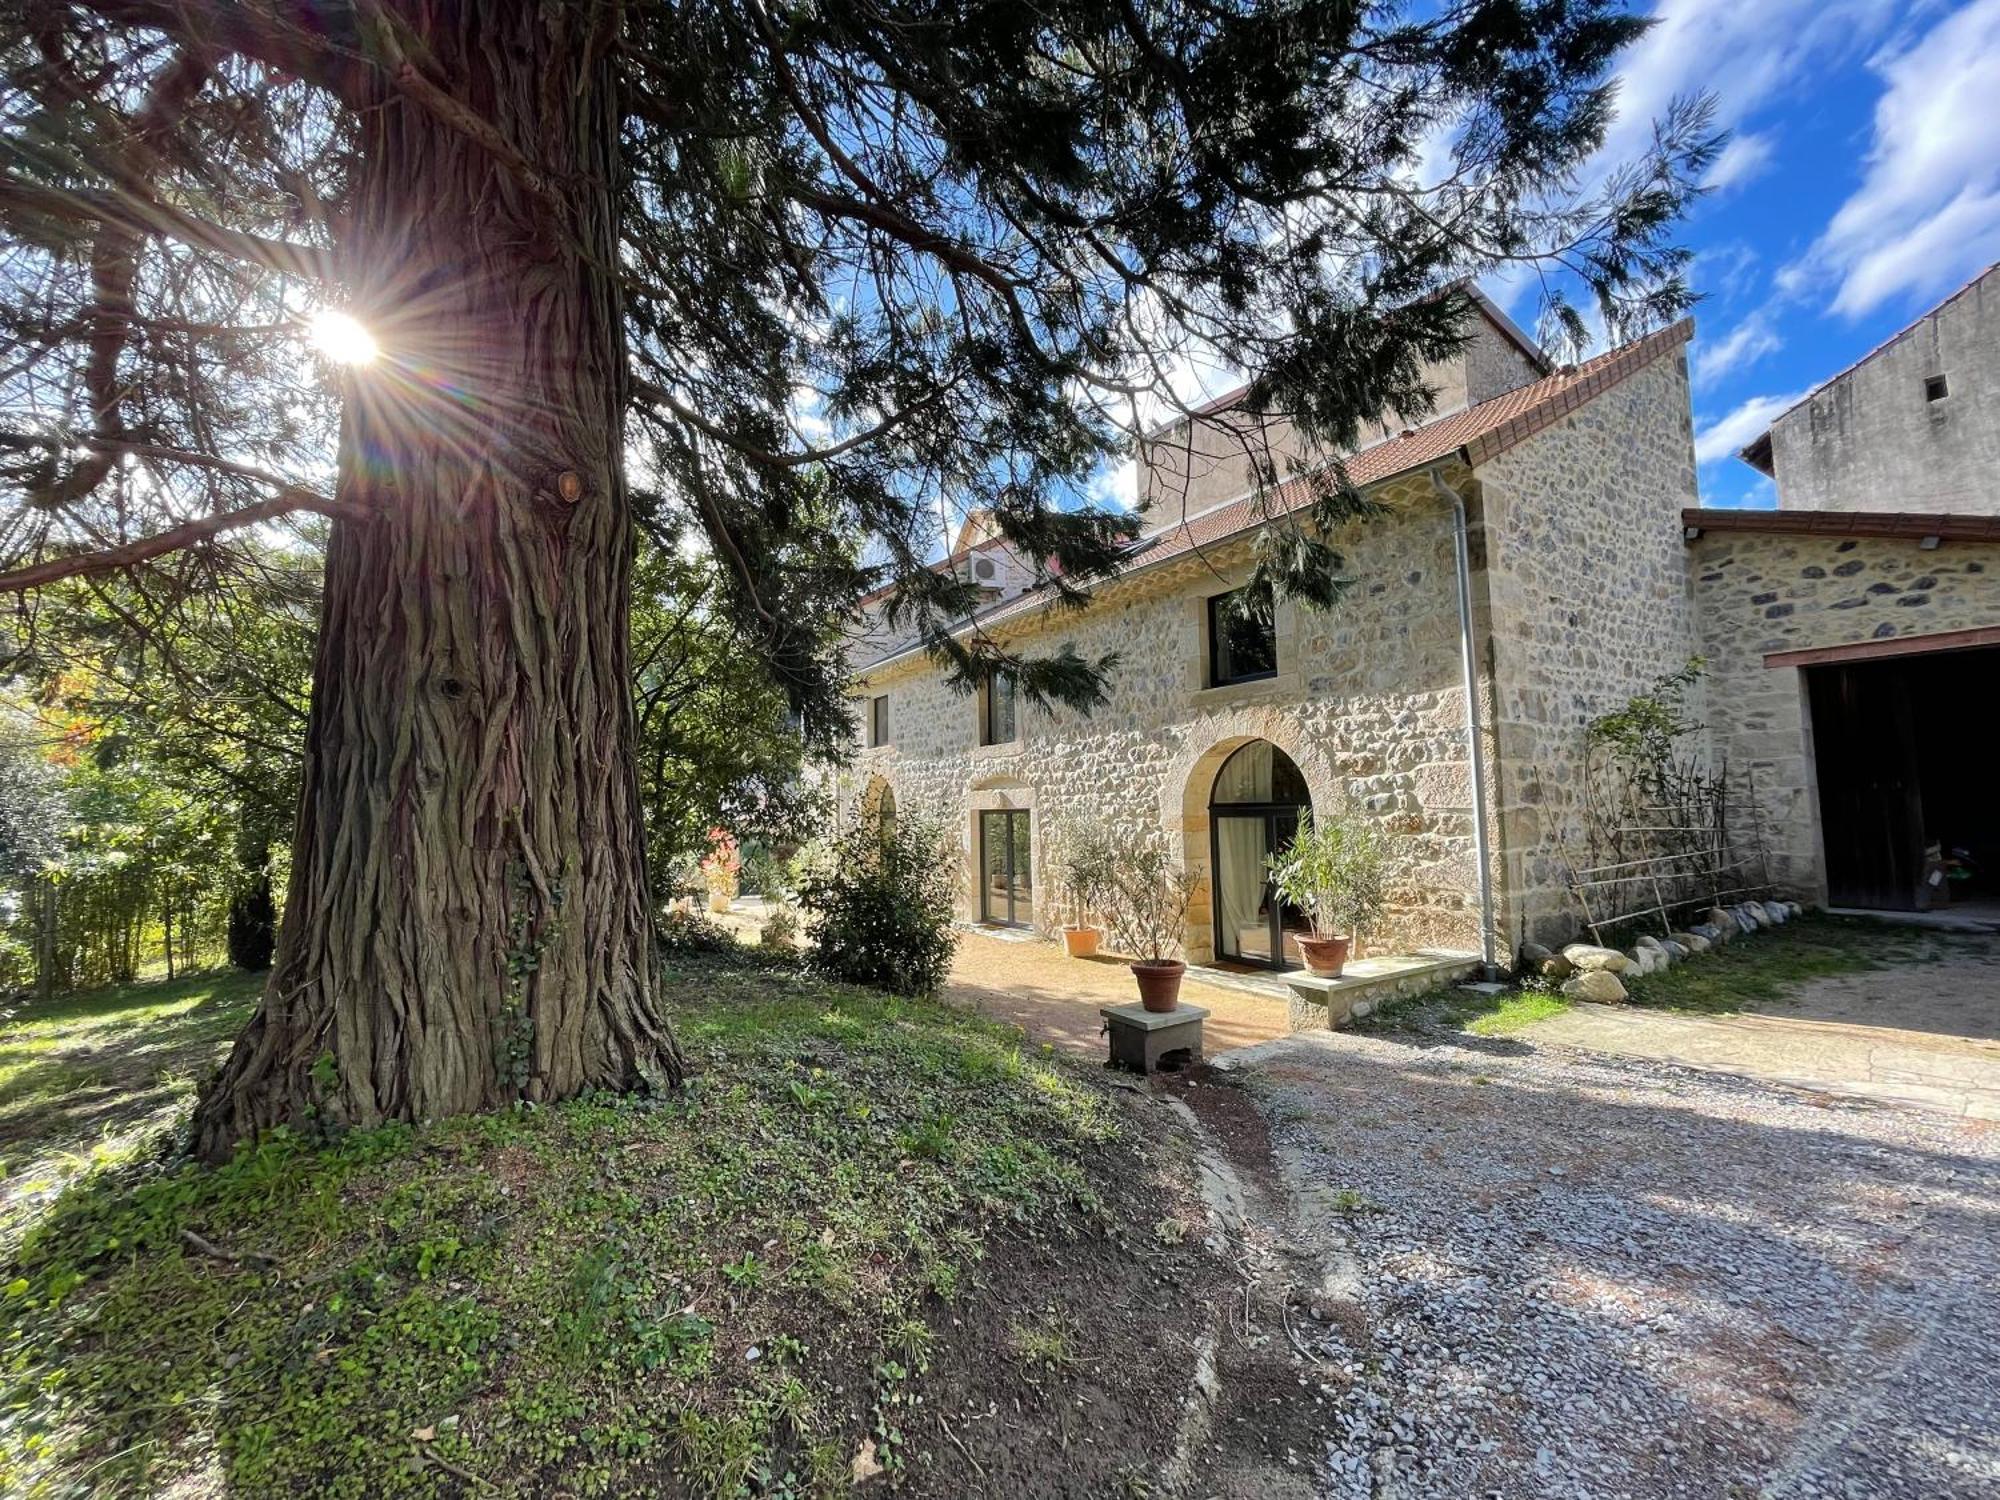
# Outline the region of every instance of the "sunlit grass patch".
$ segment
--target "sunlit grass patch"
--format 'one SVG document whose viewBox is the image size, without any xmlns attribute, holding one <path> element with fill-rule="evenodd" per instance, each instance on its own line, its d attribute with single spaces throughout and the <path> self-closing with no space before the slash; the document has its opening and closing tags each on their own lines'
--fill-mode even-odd
<svg viewBox="0 0 2000 1500">
<path fill-rule="evenodd" d="M 1121 1130 L 1101 1092 L 1054 1063 L 1024 1060 L 1010 1031 L 943 1008 L 800 980 L 792 972 L 720 962 L 677 969 L 677 1022 L 694 1070 L 687 1088 L 666 1098 L 591 1098 L 428 1126 L 353 1133 L 323 1146 L 279 1132 L 220 1168 L 132 1165 L 87 1177 L 61 1196 L 26 1241 L 0 1305 L 0 1493 L 58 1495 L 84 1475 L 93 1494 L 150 1494 L 184 1483 L 198 1490 L 364 1496 L 449 1494 L 488 1483 L 524 1493 L 840 1493 L 858 1423 L 893 1469 L 904 1404 L 997 1229 L 1055 1241 L 1105 1227 L 1088 1165 Z M 1022 1357 L 1044 1372 L 1060 1367 L 1055 1351 L 1031 1340 Z"/>
</svg>

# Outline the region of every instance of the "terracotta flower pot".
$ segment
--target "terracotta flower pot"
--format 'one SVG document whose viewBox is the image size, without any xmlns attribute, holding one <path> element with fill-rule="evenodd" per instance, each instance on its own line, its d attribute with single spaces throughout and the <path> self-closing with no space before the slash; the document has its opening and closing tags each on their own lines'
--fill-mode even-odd
<svg viewBox="0 0 2000 1500">
<path fill-rule="evenodd" d="M 1349 936 L 1338 936 L 1327 938 L 1300 935 L 1295 939 L 1312 973 L 1328 976 L 1339 976 L 1349 955 L 1351 940 Z"/>
<path fill-rule="evenodd" d="M 1067 956 L 1074 958 L 1088 957 L 1097 953 L 1101 934 L 1097 928 L 1086 926 L 1065 926 L 1062 930 L 1062 941 Z"/>
<path fill-rule="evenodd" d="M 1180 960 L 1135 961 L 1129 966 L 1136 979 L 1143 1008 L 1153 1012 L 1171 1012 L 1178 1007 L 1178 994 L 1187 965 Z"/>
</svg>

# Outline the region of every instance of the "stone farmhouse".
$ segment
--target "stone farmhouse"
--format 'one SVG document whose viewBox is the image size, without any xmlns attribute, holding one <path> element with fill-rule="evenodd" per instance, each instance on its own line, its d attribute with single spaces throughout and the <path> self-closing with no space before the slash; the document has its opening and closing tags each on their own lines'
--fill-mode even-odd
<svg viewBox="0 0 2000 1500">
<path fill-rule="evenodd" d="M 1988 579 L 2000 522 L 1954 500 L 1950 515 L 1911 516 L 1901 501 L 1925 493 L 1912 472 L 1873 509 L 1705 511 L 1697 498 L 1684 321 L 1577 366 L 1553 369 L 1497 308 L 1481 300 L 1467 350 L 1428 376 L 1440 393 L 1437 415 L 1415 428 L 1386 424 L 1345 461 L 1350 477 L 1386 511 L 1329 539 L 1346 557 L 1351 589 L 1328 611 L 1280 602 L 1261 620 L 1226 604 L 1247 577 L 1256 530 L 1307 496 L 1298 478 L 1257 502 L 1255 466 L 1297 475 L 1316 463 L 1282 421 L 1253 419 L 1227 397 L 1152 435 L 1139 454 L 1149 527 L 1084 612 L 1058 611 L 1026 565 L 972 518 L 945 561 L 987 587 L 975 627 L 1003 641 L 1120 655 L 1105 704 L 1089 715 L 1019 703 L 1004 682 L 973 694 L 953 687 L 919 648 L 875 632 L 850 653 L 863 742 L 840 782 L 844 808 L 863 817 L 924 808 L 958 830 L 963 919 L 1052 929 L 1061 919 L 1039 874 L 1052 841 L 1075 819 L 1166 835 L 1199 879 L 1185 948 L 1191 961 L 1291 967 L 1298 916 L 1270 898 L 1264 863 L 1307 809 L 1347 808 L 1380 819 L 1394 852 L 1390 914 L 1370 951 L 1449 950 L 1505 963 L 1518 943 L 1569 938 L 1582 918 L 1572 881 L 1580 829 L 1586 725 L 1701 655 L 1708 665 L 1692 708 L 1707 727 L 1702 750 L 1749 773 L 1773 885 L 1799 900 L 1921 905 L 1922 851 L 1939 836 L 1912 804 L 1894 822 L 1917 867 L 1866 852 L 1863 879 L 1840 850 L 1879 846 L 1886 824 L 1856 824 L 1881 743 L 1909 741 L 1918 698 L 1898 696 L 1886 721 L 1874 661 L 1924 662 L 1962 695 L 1981 645 L 2000 644 L 2000 603 Z M 1953 423 L 1993 421 L 1998 340 L 1929 339 L 1922 323 L 1843 376 L 1872 403 L 1942 373 Z M 1785 468 L 1803 448 L 1790 412 L 1745 457 Z M 1976 284 L 1955 303 L 1990 309 L 1993 292 Z M 1912 749 L 1909 778 L 1946 775 Z M 1929 403 L 1906 406 L 1908 422 L 1936 422 Z M 1906 340 L 1937 352 L 1906 362 Z"/>
</svg>

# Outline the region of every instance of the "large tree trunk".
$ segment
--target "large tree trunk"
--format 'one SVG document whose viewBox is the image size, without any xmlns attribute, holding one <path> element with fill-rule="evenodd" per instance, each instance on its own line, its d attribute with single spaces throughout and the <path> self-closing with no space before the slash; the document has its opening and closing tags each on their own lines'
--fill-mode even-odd
<svg viewBox="0 0 2000 1500">
<path fill-rule="evenodd" d="M 349 377 L 338 494 L 377 518 L 336 523 L 329 554 L 293 870 L 275 966 L 260 1008 L 197 1110 L 195 1149 L 214 1158 L 254 1131 L 277 1123 L 419 1121 L 508 1103 L 678 1082 L 681 1062 L 658 1002 L 633 750 L 628 631 L 631 535 L 622 467 L 626 364 L 616 266 L 617 117 L 606 35 L 618 9 L 407 0 L 394 5 L 429 49 L 427 69 L 539 169 L 540 192 L 475 138 L 388 84 L 360 116 L 357 175 L 340 249 L 383 357 Z"/>
</svg>

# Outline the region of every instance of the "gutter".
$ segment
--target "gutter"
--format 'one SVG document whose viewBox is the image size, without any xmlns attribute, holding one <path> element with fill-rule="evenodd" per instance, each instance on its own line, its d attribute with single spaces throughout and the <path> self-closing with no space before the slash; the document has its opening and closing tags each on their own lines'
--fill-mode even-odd
<svg viewBox="0 0 2000 1500">
<path fill-rule="evenodd" d="M 1479 718 L 1467 511 L 1463 497 L 1444 480 L 1440 467 L 1432 467 L 1428 473 L 1437 494 L 1451 505 L 1452 515 L 1462 679 L 1465 702 L 1466 742 L 1471 777 L 1473 824 L 1479 887 L 1482 978 L 1492 981 L 1498 974 L 1495 899 L 1491 874 L 1485 758 Z"/>
</svg>

